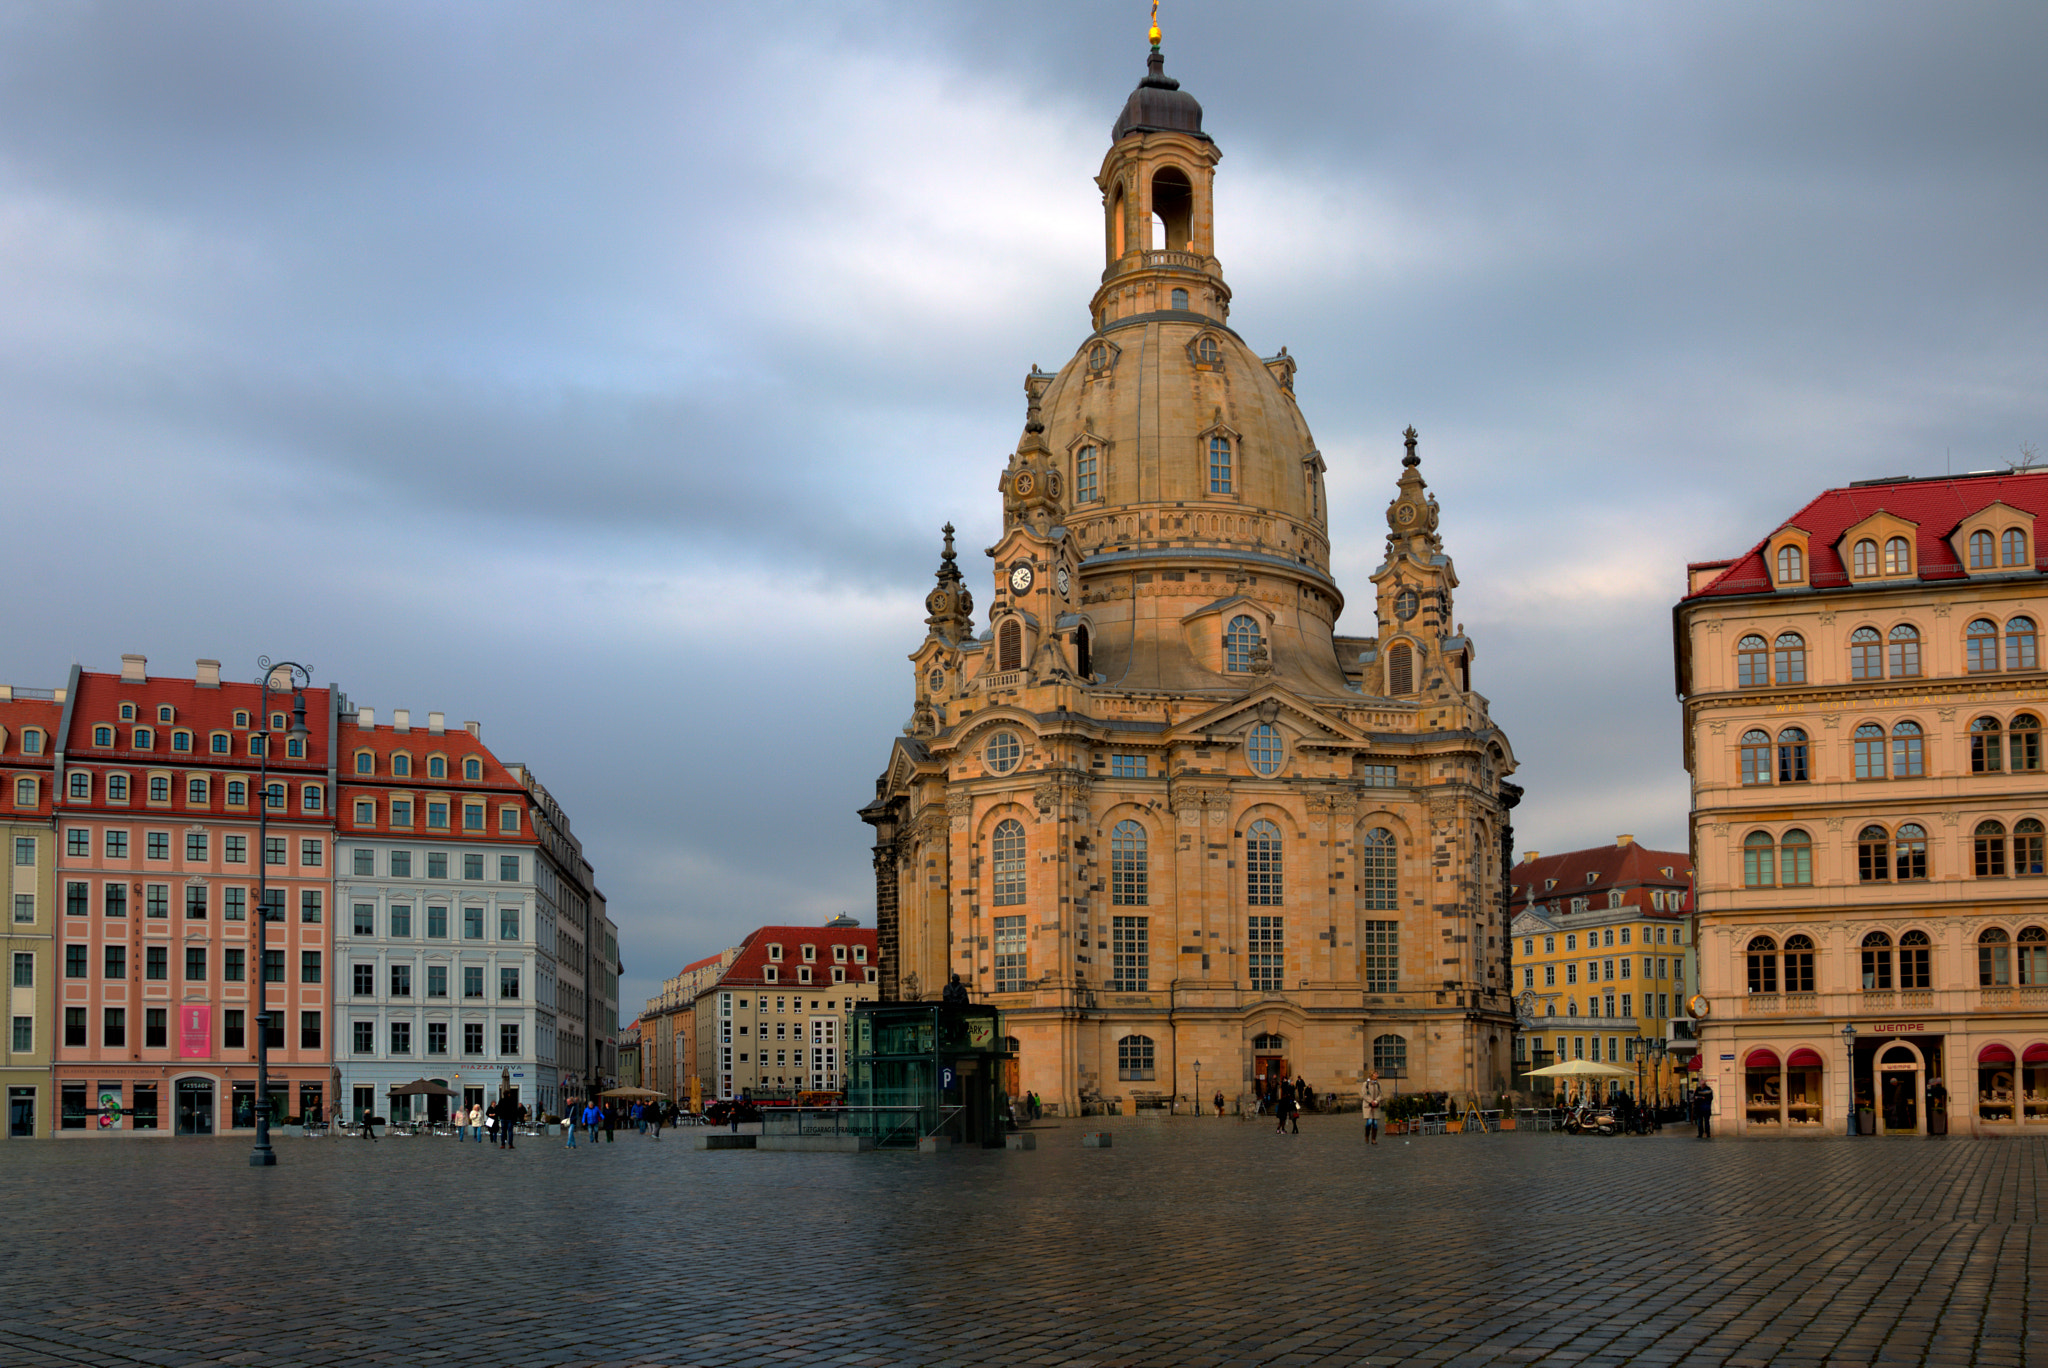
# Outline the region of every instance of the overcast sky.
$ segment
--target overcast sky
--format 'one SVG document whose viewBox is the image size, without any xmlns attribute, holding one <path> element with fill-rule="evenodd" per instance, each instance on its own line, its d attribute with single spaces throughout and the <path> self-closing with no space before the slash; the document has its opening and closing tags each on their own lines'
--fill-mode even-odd
<svg viewBox="0 0 2048 1368">
<path fill-rule="evenodd" d="M 308 661 L 361 704 L 477 719 L 501 758 L 530 763 L 570 810 L 622 929 L 627 1016 L 666 974 L 763 923 L 874 915 L 863 803 L 911 704 L 909 669 L 943 520 L 956 522 L 980 602 L 1000 512 L 993 482 L 1022 425 L 1022 376 L 1073 354 L 1101 263 L 1096 167 L 1144 57 L 1144 4 L 85 4 L 0 4 L 0 390 L 8 560 L 0 680 L 46 687 L 139 650 L 164 674 L 211 656 L 250 679 L 259 653 Z M 1407 423 L 1418 427 L 1483 691 L 1521 757 L 1520 845 L 1556 852 L 1634 835 L 1683 849 L 1687 793 L 1672 686 L 1669 612 L 1686 562 L 1744 550 L 1826 484 L 2001 466 L 2047 441 L 2043 321 L 2048 318 L 2048 5 L 1343 3 L 1252 6 L 1168 0 L 1165 52 L 1222 148 L 1215 231 L 1240 333 L 1263 354 L 1290 347 L 1301 401 L 1326 460 L 1338 581 L 1365 604 Z"/>
</svg>

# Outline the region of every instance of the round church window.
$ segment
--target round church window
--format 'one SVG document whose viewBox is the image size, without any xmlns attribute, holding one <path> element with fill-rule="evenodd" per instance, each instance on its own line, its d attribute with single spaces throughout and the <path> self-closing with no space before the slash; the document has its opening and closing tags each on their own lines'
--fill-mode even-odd
<svg viewBox="0 0 2048 1368">
<path fill-rule="evenodd" d="M 1197 344 L 1197 354 L 1201 362 L 1206 365 L 1214 365 L 1220 360 L 1220 351 L 1217 344 L 1213 338 L 1204 335 Z"/>
<path fill-rule="evenodd" d="M 1017 735 L 1013 732 L 1005 730 L 997 733 L 989 741 L 985 749 L 985 761 L 990 771 L 999 774 L 1007 774 L 1016 768 L 1021 759 L 1021 744 Z"/>
</svg>

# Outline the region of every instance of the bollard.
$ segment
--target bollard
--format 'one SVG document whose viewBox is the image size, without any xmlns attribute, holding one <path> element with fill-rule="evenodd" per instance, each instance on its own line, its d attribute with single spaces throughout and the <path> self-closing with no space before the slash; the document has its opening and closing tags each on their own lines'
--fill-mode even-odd
<svg viewBox="0 0 2048 1368">
<path fill-rule="evenodd" d="M 1037 1139 L 1036 1135 L 1025 1133 L 1011 1133 L 1006 1138 L 1006 1149 L 1013 1151 L 1034 1151 L 1037 1147 Z"/>
<path fill-rule="evenodd" d="M 918 1147 L 920 1153 L 940 1153 L 949 1150 L 953 1144 L 949 1136 L 934 1135 L 921 1138 Z"/>
<path fill-rule="evenodd" d="M 1106 1149 L 1112 1147 L 1112 1137 L 1110 1133 L 1104 1132 L 1086 1132 L 1082 1138 L 1082 1147 L 1087 1148 Z"/>
</svg>

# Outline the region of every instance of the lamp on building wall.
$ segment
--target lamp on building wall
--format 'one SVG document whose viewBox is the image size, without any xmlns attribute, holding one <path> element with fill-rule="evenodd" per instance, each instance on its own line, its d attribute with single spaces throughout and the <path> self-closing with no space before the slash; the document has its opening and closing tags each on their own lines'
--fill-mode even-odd
<svg viewBox="0 0 2048 1368">
<path fill-rule="evenodd" d="M 293 662 L 273 662 L 267 657 L 260 657 L 259 780 L 257 788 L 259 821 L 257 925 L 259 1003 L 256 1018 L 258 1037 L 255 1112 L 256 1138 L 249 1162 L 251 1166 L 275 1166 L 277 1159 L 269 1139 L 268 1040 L 270 1019 L 267 968 L 267 929 L 270 918 L 267 891 L 267 820 L 270 807 L 267 774 L 271 735 L 268 695 L 273 691 L 293 693 L 293 718 L 286 740 L 299 742 L 302 750 L 310 734 L 306 721 L 305 688 L 312 686 L 310 668 Z M 280 674 L 284 685 L 273 687 Z"/>
</svg>

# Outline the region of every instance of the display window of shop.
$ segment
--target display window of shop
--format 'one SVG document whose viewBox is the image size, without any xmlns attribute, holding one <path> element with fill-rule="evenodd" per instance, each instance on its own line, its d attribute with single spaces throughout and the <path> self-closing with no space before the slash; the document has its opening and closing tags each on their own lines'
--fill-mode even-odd
<svg viewBox="0 0 2048 1368">
<path fill-rule="evenodd" d="M 1800 1048 L 1791 1052 L 1786 1061 L 1784 1090 L 1787 1128 L 1817 1130 L 1823 1128 L 1823 1089 L 1824 1061 L 1818 1052 L 1810 1048 Z"/>
<path fill-rule="evenodd" d="M 1782 1127 L 1784 1123 L 1784 1097 L 1781 1061 L 1775 1050 L 1764 1048 L 1750 1050 L 1744 1061 L 1744 1107 L 1748 1127 L 1752 1129 Z"/>
<path fill-rule="evenodd" d="M 2023 1091 L 2023 1121 L 2027 1123 L 2048 1125 L 2048 1043 L 2036 1043 L 2026 1046 L 2021 1058 L 2021 1079 Z"/>
<path fill-rule="evenodd" d="M 2010 1047 L 2000 1044 L 1989 1044 L 1981 1048 L 1978 1055 L 1978 1113 L 1980 1120 L 1993 1123 L 2009 1123 L 2015 1120 L 2015 1088 L 2017 1061 Z"/>
</svg>

